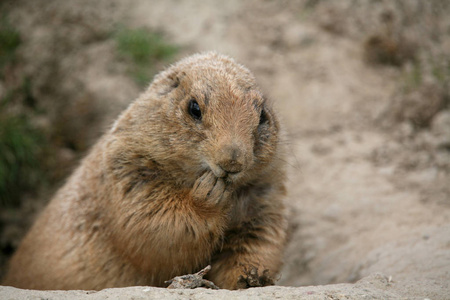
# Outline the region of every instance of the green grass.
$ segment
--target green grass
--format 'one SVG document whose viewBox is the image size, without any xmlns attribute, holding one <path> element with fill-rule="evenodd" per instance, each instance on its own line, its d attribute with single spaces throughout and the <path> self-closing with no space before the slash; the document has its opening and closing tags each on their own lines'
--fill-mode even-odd
<svg viewBox="0 0 450 300">
<path fill-rule="evenodd" d="M 439 63 L 435 61 L 434 60 L 432 64 L 432 68 L 431 72 L 434 78 L 438 80 L 440 82 L 444 84 L 448 84 L 450 80 L 450 57 L 445 56 L 443 57 L 439 57 Z"/>
<path fill-rule="evenodd" d="M 166 42 L 160 34 L 152 32 L 142 28 L 136 29 L 120 28 L 117 32 L 115 37 L 119 56 L 129 61 L 130 65 L 130 72 L 132 76 L 139 85 L 147 85 L 155 72 L 155 65 L 159 62 L 169 62 L 178 51 L 177 47 Z"/>
<path fill-rule="evenodd" d="M 0 197 L 1 201 L 0 205 L 14 205 L 20 203 L 20 197 L 25 191 L 35 188 L 40 181 L 42 177 L 39 164 L 42 151 L 42 147 L 43 137 L 39 131 L 33 128 L 25 116 L 10 116 L 6 114 L 0 114 Z"/>
<path fill-rule="evenodd" d="M 24 193 L 35 190 L 40 182 L 44 178 L 41 166 L 41 161 L 45 140 L 43 134 L 30 123 L 30 118 L 34 113 L 34 99 L 31 94 L 31 83 L 29 79 L 24 79 L 22 85 L 16 86 L 9 86 L 5 83 L 3 96 L 0 100 L 0 207 L 13 206 L 18 206 Z M 19 32 L 8 22 L 6 17 L 0 17 L 0 80 L 4 79 L 5 72 L 16 69 L 16 51 L 21 43 L 21 38 Z"/>
<path fill-rule="evenodd" d="M 16 49 L 20 45 L 21 41 L 20 35 L 18 31 L 9 23 L 5 17 L 0 18 L 0 69 L 3 69 L 3 67 L 14 59 Z"/>
<path fill-rule="evenodd" d="M 411 91 L 417 89 L 421 86 L 423 79 L 423 69 L 419 61 L 415 61 L 412 65 L 411 69 L 403 72 L 404 82 L 404 90 L 407 91 Z"/>
<path fill-rule="evenodd" d="M 403 71 L 403 88 L 405 92 L 409 92 L 420 88 L 424 82 L 424 78 L 429 77 L 435 80 L 437 84 L 444 86 L 448 85 L 450 81 L 450 57 L 443 55 L 445 56 L 441 56 L 433 58 L 428 58 L 423 61 L 414 61 L 409 69 Z"/>
</svg>

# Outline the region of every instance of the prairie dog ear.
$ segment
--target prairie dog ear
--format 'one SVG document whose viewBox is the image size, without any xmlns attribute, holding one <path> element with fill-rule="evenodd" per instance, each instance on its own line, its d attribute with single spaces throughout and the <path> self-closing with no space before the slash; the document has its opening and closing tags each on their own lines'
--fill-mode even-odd
<svg viewBox="0 0 450 300">
<path fill-rule="evenodd" d="M 154 91 L 158 94 L 162 96 L 169 93 L 170 92 L 174 89 L 175 89 L 180 85 L 181 79 L 187 74 L 184 72 L 182 72 L 169 69 L 169 70 L 162 72 L 155 76 L 155 78 L 153 82 L 150 87 L 150 89 L 154 89 Z"/>
</svg>

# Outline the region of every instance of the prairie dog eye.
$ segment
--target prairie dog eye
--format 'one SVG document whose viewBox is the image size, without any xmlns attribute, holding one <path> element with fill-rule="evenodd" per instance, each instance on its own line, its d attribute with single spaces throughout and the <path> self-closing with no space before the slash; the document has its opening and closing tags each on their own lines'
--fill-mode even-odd
<svg viewBox="0 0 450 300">
<path fill-rule="evenodd" d="M 189 102 L 188 107 L 188 111 L 191 116 L 196 120 L 201 120 L 202 118 L 202 114 L 199 105 L 195 99 L 191 99 Z"/>
<path fill-rule="evenodd" d="M 262 109 L 260 115 L 259 125 L 261 125 L 267 122 L 268 120 L 267 115 L 264 109 Z"/>
</svg>

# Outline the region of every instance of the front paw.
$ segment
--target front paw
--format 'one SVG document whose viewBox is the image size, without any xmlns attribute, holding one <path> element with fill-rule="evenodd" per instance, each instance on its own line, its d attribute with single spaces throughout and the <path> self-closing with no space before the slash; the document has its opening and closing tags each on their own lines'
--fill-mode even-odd
<svg viewBox="0 0 450 300">
<path fill-rule="evenodd" d="M 258 273 L 258 268 L 251 265 L 243 269 L 244 275 L 239 276 L 237 283 L 237 289 L 244 289 L 252 287 L 261 287 L 270 285 L 274 285 L 275 280 L 270 276 L 270 271 L 267 269 L 264 270 L 260 276 Z"/>
<path fill-rule="evenodd" d="M 227 199 L 230 195 L 229 187 L 227 186 L 222 178 L 217 178 L 212 171 L 207 171 L 199 178 L 196 181 L 191 192 L 191 196 L 198 201 L 208 202 L 214 205 L 221 203 L 225 199 Z"/>
</svg>

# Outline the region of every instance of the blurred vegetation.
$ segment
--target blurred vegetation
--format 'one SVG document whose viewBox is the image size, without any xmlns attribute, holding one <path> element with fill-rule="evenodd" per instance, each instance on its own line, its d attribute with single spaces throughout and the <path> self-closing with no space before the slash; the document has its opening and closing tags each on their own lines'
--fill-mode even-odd
<svg viewBox="0 0 450 300">
<path fill-rule="evenodd" d="M 20 194 L 39 185 L 42 175 L 40 170 L 39 157 L 42 151 L 41 143 L 43 142 L 43 135 L 30 124 L 25 115 L 11 116 L 0 114 L 0 193 L 2 201 L 2 205 L 17 205 L 20 201 Z"/>
<path fill-rule="evenodd" d="M 3 16 L 0 21 L 0 77 L 2 88 L 0 102 L 0 206 L 19 206 L 22 193 L 35 189 L 44 177 L 41 170 L 40 159 L 45 138 L 31 123 L 29 115 L 34 114 L 33 110 L 34 102 L 30 92 L 30 80 L 17 78 L 15 73 L 16 51 L 22 42 L 19 33 Z"/>
<path fill-rule="evenodd" d="M 150 81 L 155 72 L 155 65 L 159 62 L 167 62 L 171 60 L 178 51 L 177 47 L 166 42 L 163 38 L 161 34 L 155 33 L 142 28 L 132 29 L 121 27 L 117 32 L 115 36 L 119 55 L 130 62 L 130 72 L 135 81 L 141 86 L 147 85 Z"/>
<path fill-rule="evenodd" d="M 21 41 L 20 36 L 18 32 L 8 21 L 6 17 L 1 17 L 0 22 L 0 69 L 3 69 L 5 65 L 6 65 L 13 60 L 15 56 L 15 52 L 16 48 L 20 45 Z"/>
<path fill-rule="evenodd" d="M 418 133 L 422 128 L 428 128 L 432 124 L 434 117 L 442 111 L 450 109 L 450 56 L 447 54 L 433 56 L 423 55 L 412 63 L 406 65 L 401 69 L 404 81 L 400 83 L 398 91 L 392 100 L 388 108 L 389 114 L 398 122 L 408 121 Z"/>
<path fill-rule="evenodd" d="M 432 82 L 436 85 L 441 87 L 443 90 L 447 90 L 450 86 L 450 55 L 446 54 L 440 54 L 442 55 L 430 56 L 426 56 L 413 62 L 413 63 L 402 69 L 403 79 L 403 92 L 407 93 L 418 89 L 427 82 Z M 450 95 L 443 95 L 447 97 Z"/>
<path fill-rule="evenodd" d="M 368 37 L 364 44 L 364 54 L 366 61 L 375 64 L 398 66 L 402 66 L 406 62 L 415 60 L 416 53 L 416 49 L 414 45 L 409 44 L 407 40 L 398 37 L 394 37 L 387 35 L 376 34 Z"/>
</svg>

